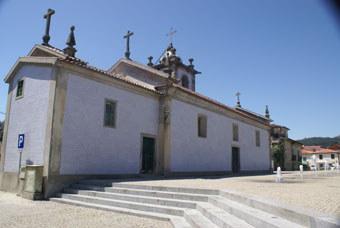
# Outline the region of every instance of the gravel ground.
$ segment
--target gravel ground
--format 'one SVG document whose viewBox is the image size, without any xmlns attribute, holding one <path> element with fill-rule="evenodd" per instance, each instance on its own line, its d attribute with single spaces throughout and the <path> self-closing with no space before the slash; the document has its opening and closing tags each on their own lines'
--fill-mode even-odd
<svg viewBox="0 0 340 228">
<path fill-rule="evenodd" d="M 287 172 L 283 173 L 284 179 L 283 183 L 275 183 L 276 176 L 275 174 L 271 175 L 249 176 L 239 177 L 212 177 L 188 179 L 172 179 L 134 182 L 132 183 L 137 184 L 171 186 L 197 188 L 220 189 L 228 189 L 242 192 L 281 202 L 300 207 L 309 208 L 316 211 L 319 211 L 333 215 L 340 216 L 340 174 L 336 170 L 332 173 L 329 171 L 327 175 L 322 171 L 318 173 L 318 177 L 315 176 L 314 172 L 310 171 L 304 173 L 304 179 L 300 179 L 299 172 Z"/>
<path fill-rule="evenodd" d="M 98 228 L 110 227 L 115 228 L 172 228 L 171 222 L 162 221 L 110 212 L 73 206 L 47 201 L 32 201 L 21 198 L 12 193 L 0 192 L 0 228 L 30 228 L 34 227 L 47 228 Z"/>
</svg>

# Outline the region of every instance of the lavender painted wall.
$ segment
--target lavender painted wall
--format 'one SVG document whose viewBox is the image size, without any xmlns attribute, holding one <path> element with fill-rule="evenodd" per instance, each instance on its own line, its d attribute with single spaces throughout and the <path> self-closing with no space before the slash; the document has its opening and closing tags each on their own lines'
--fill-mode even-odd
<svg viewBox="0 0 340 228">
<path fill-rule="evenodd" d="M 171 171 L 175 172 L 196 171 L 231 171 L 231 145 L 240 147 L 241 170 L 268 170 L 270 166 L 269 155 L 269 140 L 267 131 L 221 115 L 174 99 L 171 104 Z M 207 116 L 207 138 L 202 138 L 198 137 L 198 122 L 197 117 L 199 113 Z M 232 123 L 238 124 L 239 128 L 239 142 L 232 141 Z M 260 147 L 257 147 L 255 143 L 255 130 L 260 130 Z"/>
<path fill-rule="evenodd" d="M 44 148 L 46 129 L 47 116 L 49 95 L 51 75 L 51 68 L 47 67 L 31 66 L 26 65 L 21 68 L 11 82 L 13 90 L 11 100 L 10 115 L 8 127 L 8 132 L 6 148 L 4 172 L 18 172 L 19 156 L 17 147 L 18 145 L 18 134 L 25 134 L 25 144 L 22 156 L 22 165 L 25 165 L 27 159 L 35 165 L 43 165 L 44 155 Z M 17 85 L 17 81 L 25 77 L 24 86 L 24 95 L 21 99 L 16 99 Z"/>
<path fill-rule="evenodd" d="M 67 85 L 66 99 L 63 132 L 61 160 L 60 170 L 61 174 L 134 174 L 139 173 L 140 163 L 141 141 L 141 133 L 157 135 L 158 127 L 158 112 L 159 106 L 158 99 L 150 98 L 110 86 L 74 75 L 69 75 Z M 117 111 L 116 128 L 103 127 L 104 119 L 104 104 L 106 98 L 117 101 Z"/>
</svg>

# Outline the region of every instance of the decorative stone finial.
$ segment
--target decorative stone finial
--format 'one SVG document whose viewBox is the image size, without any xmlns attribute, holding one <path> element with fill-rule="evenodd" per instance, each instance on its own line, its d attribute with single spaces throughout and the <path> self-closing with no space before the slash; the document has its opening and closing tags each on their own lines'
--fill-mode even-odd
<svg viewBox="0 0 340 228">
<path fill-rule="evenodd" d="M 169 53 L 166 54 L 165 65 L 164 63 L 165 67 L 163 71 L 164 71 L 164 72 L 169 74 L 169 77 L 171 77 L 172 71 L 170 64 L 170 58 Z"/>
<path fill-rule="evenodd" d="M 171 49 L 171 54 L 175 56 L 176 54 L 176 49 L 174 48 Z"/>
<path fill-rule="evenodd" d="M 268 105 L 266 105 L 265 113 L 265 117 L 269 119 L 270 117 L 269 112 Z"/>
<path fill-rule="evenodd" d="M 76 44 L 75 38 L 74 34 L 75 26 L 71 26 L 70 31 L 71 29 L 71 31 L 66 42 L 66 44 L 69 46 L 64 49 L 64 53 L 70 56 L 74 57 L 76 52 L 78 51 L 72 46 L 75 46 Z"/>
<path fill-rule="evenodd" d="M 190 65 L 194 65 L 191 63 L 195 60 L 193 58 L 189 58 Z"/>
<path fill-rule="evenodd" d="M 241 95 L 238 91 L 236 94 L 237 98 L 237 107 L 241 107 L 239 97 Z"/>
<path fill-rule="evenodd" d="M 149 66 L 153 66 L 152 60 L 153 58 L 154 57 L 150 56 L 148 58 L 149 61 L 147 65 Z"/>
<path fill-rule="evenodd" d="M 126 38 L 127 40 L 126 49 L 125 56 L 127 59 L 131 59 L 129 58 L 130 54 L 130 50 L 129 48 L 130 36 L 131 36 L 135 33 L 128 31 L 127 34 L 122 38 Z"/>
<path fill-rule="evenodd" d="M 54 13 L 55 15 L 55 11 L 51 9 L 48 9 L 48 10 L 47 14 L 44 15 L 44 19 L 46 19 L 46 26 L 45 35 L 41 38 L 43 39 L 43 43 L 41 44 L 46 45 L 48 46 L 49 45 L 48 43 L 50 39 L 49 33 L 50 27 L 51 17 Z"/>
</svg>

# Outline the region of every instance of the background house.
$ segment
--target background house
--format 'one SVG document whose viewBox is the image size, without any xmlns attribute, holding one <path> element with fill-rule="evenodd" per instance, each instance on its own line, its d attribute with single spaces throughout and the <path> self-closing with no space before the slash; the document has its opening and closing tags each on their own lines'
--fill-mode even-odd
<svg viewBox="0 0 340 228">
<path fill-rule="evenodd" d="M 302 164 L 308 168 L 313 168 L 313 155 L 317 156 L 316 157 L 316 161 L 317 169 L 324 169 L 325 167 L 325 162 L 329 167 L 333 166 L 336 167 L 336 164 L 339 164 L 339 157 L 340 151 L 339 151 L 323 148 L 320 146 L 304 146 L 302 149 Z"/>
<path fill-rule="evenodd" d="M 271 140 L 271 144 L 272 146 L 277 145 L 281 148 L 282 152 L 282 160 L 281 169 L 284 170 L 298 170 L 301 163 L 301 149 L 303 145 L 303 144 L 299 142 L 289 138 L 288 135 L 289 128 L 288 128 L 284 126 L 273 124 L 271 124 L 270 136 Z"/>
</svg>

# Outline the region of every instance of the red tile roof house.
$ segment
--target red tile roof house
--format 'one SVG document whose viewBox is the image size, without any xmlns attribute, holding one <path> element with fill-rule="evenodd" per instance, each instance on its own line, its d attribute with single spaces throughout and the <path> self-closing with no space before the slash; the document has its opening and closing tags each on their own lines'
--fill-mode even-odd
<svg viewBox="0 0 340 228">
<path fill-rule="evenodd" d="M 317 168 L 320 170 L 325 168 L 325 163 L 329 168 L 332 166 L 337 168 L 337 164 L 339 164 L 340 151 L 339 151 L 323 148 L 320 146 L 306 146 L 301 150 L 302 156 L 302 164 L 312 169 L 314 168 L 313 155 L 315 155 Z"/>
</svg>

